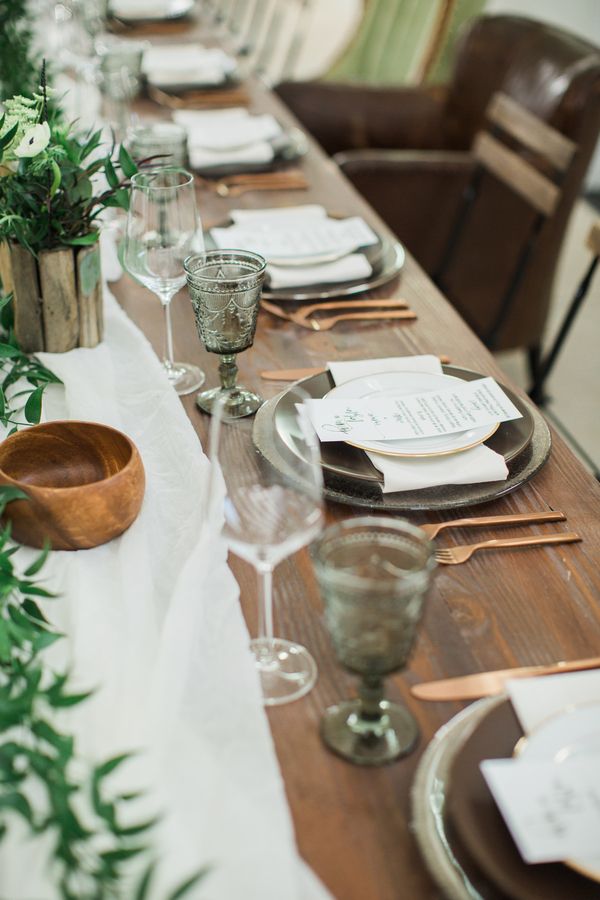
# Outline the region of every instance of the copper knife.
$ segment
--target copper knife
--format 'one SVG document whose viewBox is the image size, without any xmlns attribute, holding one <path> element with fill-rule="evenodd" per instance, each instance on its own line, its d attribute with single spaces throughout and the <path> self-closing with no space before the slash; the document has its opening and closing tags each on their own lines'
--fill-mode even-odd
<svg viewBox="0 0 600 900">
<path fill-rule="evenodd" d="M 413 685 L 410 689 L 412 695 L 420 700 L 439 702 L 463 700 L 471 700 L 503 693 L 506 680 L 510 679 L 549 675 L 589 669 L 600 668 L 600 656 L 572 661 L 562 661 L 549 665 L 530 666 L 485 672 Z"/>
</svg>

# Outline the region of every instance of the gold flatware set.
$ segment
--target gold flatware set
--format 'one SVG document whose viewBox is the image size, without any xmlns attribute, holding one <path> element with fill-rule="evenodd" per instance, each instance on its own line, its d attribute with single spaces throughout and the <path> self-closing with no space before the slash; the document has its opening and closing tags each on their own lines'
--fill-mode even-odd
<svg viewBox="0 0 600 900">
<path fill-rule="evenodd" d="M 153 85 L 148 85 L 147 90 L 148 96 L 158 104 L 169 109 L 215 109 L 248 106 L 250 101 L 249 95 L 245 89 L 237 87 L 229 89 L 199 90 L 190 90 L 180 94 L 169 93 Z"/>
<path fill-rule="evenodd" d="M 273 315 L 291 322 L 306 329 L 316 331 L 322 331 L 331 330 L 339 321 L 358 320 L 375 320 L 388 319 L 413 320 L 417 318 L 416 314 L 408 308 L 405 300 L 388 299 L 374 300 L 331 301 L 323 303 L 312 304 L 293 311 L 284 309 L 268 300 L 261 299 L 261 307 Z M 327 317 L 317 317 L 312 314 L 322 310 L 339 310 L 360 310 L 356 311 L 341 312 Z"/>
<path fill-rule="evenodd" d="M 548 544 L 570 543 L 580 541 L 581 537 L 573 532 L 559 532 L 557 533 L 524 537 L 493 539 L 470 544 L 438 549 L 435 554 L 436 561 L 443 565 L 455 565 L 465 563 L 479 550 L 527 547 Z M 545 512 L 464 518 L 420 526 L 432 540 L 443 530 L 452 527 L 465 527 L 504 526 L 566 520 L 566 515 L 558 510 Z"/>
<path fill-rule="evenodd" d="M 196 176 L 196 180 L 207 190 L 214 192 L 223 197 L 238 197 L 245 193 L 253 191 L 267 191 L 304 190 L 308 189 L 309 184 L 303 172 L 299 169 L 287 169 L 281 171 L 249 173 L 243 173 L 227 176 L 216 180 L 212 180 L 205 177 Z"/>
</svg>

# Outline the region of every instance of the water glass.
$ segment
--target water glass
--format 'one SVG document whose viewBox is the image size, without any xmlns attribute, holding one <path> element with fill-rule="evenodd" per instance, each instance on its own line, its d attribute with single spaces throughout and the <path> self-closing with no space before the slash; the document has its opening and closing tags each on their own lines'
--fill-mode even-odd
<svg viewBox="0 0 600 900">
<path fill-rule="evenodd" d="M 203 247 L 203 235 L 196 207 L 193 175 L 180 167 L 165 167 L 145 169 L 135 174 L 131 180 L 131 193 L 125 238 L 124 263 L 130 274 L 159 298 L 163 306 L 165 318 L 165 350 L 163 363 L 167 377 L 179 395 L 191 393 L 204 383 L 204 373 L 194 364 L 174 361 L 172 330 L 170 311 L 172 298 L 185 284 L 184 260 L 193 252 Z"/>
<path fill-rule="evenodd" d="M 358 697 L 329 708 L 322 719 L 321 735 L 328 747 L 346 759 L 361 765 L 379 765 L 411 752 L 418 738 L 418 729 L 414 718 L 404 706 L 384 699 L 384 676 L 404 667 L 410 654 L 435 565 L 433 546 L 422 531 L 405 521 L 378 517 L 361 517 L 333 525 L 324 532 L 313 551 L 316 576 L 324 598 L 326 622 L 338 660 L 348 669 L 361 677 Z"/>
<path fill-rule="evenodd" d="M 220 387 L 199 393 L 196 402 L 201 410 L 210 413 L 216 398 L 223 398 L 223 418 L 232 419 L 254 414 L 263 402 L 258 395 L 237 384 L 237 372 L 236 355 L 252 346 L 255 333 L 260 297 L 266 269 L 266 260 L 254 252 L 238 250 L 214 250 L 185 259 L 185 271 L 199 335 L 207 351 L 221 355 L 219 370 Z"/>
<path fill-rule="evenodd" d="M 100 60 L 100 86 L 108 104 L 107 115 L 113 126 L 118 140 L 124 140 L 130 120 L 130 103 L 139 93 L 141 83 L 143 54 L 147 46 L 146 42 L 136 41 L 126 41 L 106 39 L 98 49 Z"/>
<path fill-rule="evenodd" d="M 160 121 L 156 122 L 140 124 L 129 129 L 126 141 L 130 154 L 138 161 L 152 159 L 153 166 L 164 165 L 185 166 L 187 158 L 187 133 L 183 127 L 174 122 Z"/>
</svg>

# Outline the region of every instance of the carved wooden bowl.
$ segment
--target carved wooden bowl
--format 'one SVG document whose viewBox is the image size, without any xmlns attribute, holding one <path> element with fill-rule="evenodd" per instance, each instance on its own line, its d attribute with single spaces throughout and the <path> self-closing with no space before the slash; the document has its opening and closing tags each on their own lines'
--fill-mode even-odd
<svg viewBox="0 0 600 900">
<path fill-rule="evenodd" d="M 56 421 L 35 426 L 12 435 L 0 444 L 0 485 L 10 485 L 21 489 L 29 496 L 30 500 L 17 500 L 8 504 L 4 517 L 12 522 L 12 534 L 19 543 L 41 548 L 46 540 L 54 550 L 86 549 L 108 542 L 125 531 L 138 515 L 144 495 L 145 479 L 143 464 L 136 446 L 125 434 L 105 425 L 75 421 Z"/>
</svg>

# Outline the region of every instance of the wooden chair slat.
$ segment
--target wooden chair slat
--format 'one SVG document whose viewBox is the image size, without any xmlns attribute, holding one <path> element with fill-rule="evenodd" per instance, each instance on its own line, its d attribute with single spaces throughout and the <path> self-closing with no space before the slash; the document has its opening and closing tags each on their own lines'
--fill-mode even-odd
<svg viewBox="0 0 600 900">
<path fill-rule="evenodd" d="M 600 220 L 592 225 L 586 241 L 588 249 L 596 256 L 600 255 Z"/>
<path fill-rule="evenodd" d="M 486 111 L 488 120 L 499 127 L 526 147 L 544 157 L 558 170 L 562 172 L 568 167 L 576 150 L 576 144 L 530 112 L 513 99 L 502 93 L 495 93 Z"/>
<path fill-rule="evenodd" d="M 539 212 L 549 217 L 554 211 L 560 196 L 560 190 L 556 185 L 513 151 L 507 148 L 492 136 L 483 131 L 476 135 L 472 150 L 473 156 L 483 167 L 524 199 Z"/>
</svg>

